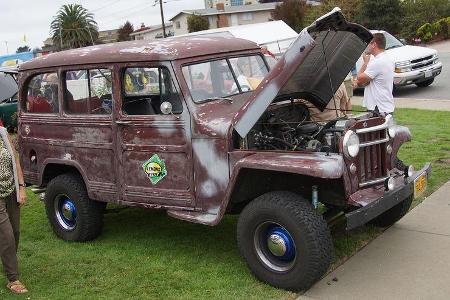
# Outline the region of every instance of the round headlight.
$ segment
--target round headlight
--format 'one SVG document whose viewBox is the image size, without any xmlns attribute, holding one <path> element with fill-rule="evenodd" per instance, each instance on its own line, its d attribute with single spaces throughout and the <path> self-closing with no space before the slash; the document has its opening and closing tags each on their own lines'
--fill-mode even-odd
<svg viewBox="0 0 450 300">
<path fill-rule="evenodd" d="M 409 177 L 413 176 L 414 172 L 414 168 L 411 164 L 407 169 L 407 176 Z"/>
<path fill-rule="evenodd" d="M 357 156 L 359 152 L 360 144 L 358 135 L 354 132 L 350 130 L 349 131 L 348 130 L 344 136 L 343 143 L 343 145 L 344 151 L 346 155 L 351 157 L 355 157 Z"/>
<path fill-rule="evenodd" d="M 394 138 L 396 134 L 396 124 L 394 118 L 390 114 L 385 117 L 385 118 L 387 122 L 388 128 L 388 133 L 391 138 Z"/>
</svg>

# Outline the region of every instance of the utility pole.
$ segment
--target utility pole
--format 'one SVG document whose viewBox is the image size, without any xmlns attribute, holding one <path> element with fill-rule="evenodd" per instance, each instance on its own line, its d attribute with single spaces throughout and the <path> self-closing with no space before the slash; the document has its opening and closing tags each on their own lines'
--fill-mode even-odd
<svg viewBox="0 0 450 300">
<path fill-rule="evenodd" d="M 160 8 L 161 17 L 162 23 L 163 34 L 163 38 L 166 38 L 167 35 L 166 34 L 165 24 L 163 10 L 163 0 L 159 0 Z"/>
<path fill-rule="evenodd" d="M 8 43 L 8 41 L 4 41 L 6 48 L 6 54 L 9 54 Z"/>
</svg>

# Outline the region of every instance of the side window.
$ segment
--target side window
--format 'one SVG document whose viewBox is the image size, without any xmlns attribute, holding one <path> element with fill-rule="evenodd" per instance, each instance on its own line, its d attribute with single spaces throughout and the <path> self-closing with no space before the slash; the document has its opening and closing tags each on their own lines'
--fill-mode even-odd
<svg viewBox="0 0 450 300">
<path fill-rule="evenodd" d="M 65 111 L 69 114 L 111 114 L 112 110 L 112 82 L 111 71 L 108 69 L 91 69 L 89 70 L 81 70 L 67 71 L 65 74 L 65 86 L 66 88 L 64 100 L 65 106 Z"/>
<path fill-rule="evenodd" d="M 190 91 L 192 97 L 195 102 L 200 102 L 204 100 L 219 97 L 226 97 L 235 94 L 239 92 L 232 74 L 226 60 L 218 60 L 202 63 L 190 65 L 183 67 L 182 70 Z"/>
<path fill-rule="evenodd" d="M 25 110 L 29 113 L 59 113 L 58 94 L 58 76 L 56 72 L 46 73 L 36 75 L 32 78 L 28 84 L 27 91 L 27 97 Z"/>
<path fill-rule="evenodd" d="M 246 57 L 230 58 L 229 60 L 232 67 L 237 77 L 240 86 L 243 92 L 252 90 L 256 89 L 256 88 L 268 72 L 267 68 L 261 56 L 244 56 Z"/>
<path fill-rule="evenodd" d="M 123 95 L 122 112 L 126 115 L 156 115 L 161 114 L 160 106 L 164 102 L 168 102 L 172 104 L 172 114 L 180 114 L 182 111 L 182 104 L 178 93 L 175 87 L 168 68 L 141 68 L 126 68 L 123 74 L 122 85 Z"/>
</svg>

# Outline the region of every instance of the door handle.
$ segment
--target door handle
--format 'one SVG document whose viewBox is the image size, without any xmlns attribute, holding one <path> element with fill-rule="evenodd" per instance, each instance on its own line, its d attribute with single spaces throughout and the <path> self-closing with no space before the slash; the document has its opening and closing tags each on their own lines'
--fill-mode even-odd
<svg viewBox="0 0 450 300">
<path fill-rule="evenodd" d="M 131 124 L 131 121 L 116 121 L 116 124 L 121 125 L 127 125 Z"/>
</svg>

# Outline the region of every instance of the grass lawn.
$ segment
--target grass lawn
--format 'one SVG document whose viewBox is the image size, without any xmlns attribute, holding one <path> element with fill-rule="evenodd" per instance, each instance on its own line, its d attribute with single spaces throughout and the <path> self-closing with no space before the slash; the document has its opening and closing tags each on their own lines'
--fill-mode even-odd
<svg viewBox="0 0 450 300">
<path fill-rule="evenodd" d="M 22 280 L 32 292 L 24 296 L 12 296 L 4 287 L 0 287 L 0 299 L 98 299 L 117 299 L 121 298 L 154 299 L 294 299 L 295 294 L 273 288 L 258 281 L 251 275 L 239 255 L 235 239 L 237 216 L 227 216 L 218 227 L 209 227 L 176 220 L 166 216 L 164 212 L 130 208 L 106 214 L 104 232 L 97 240 L 87 243 L 69 243 L 56 238 L 47 223 L 43 204 L 30 191 L 28 203 L 22 212 L 22 233 L 19 254 Z M 396 116 L 398 123 L 409 126 L 413 135 L 413 141 L 403 146 L 399 157 L 406 163 L 411 163 L 418 169 L 431 160 L 433 169 L 428 188 L 427 195 L 450 179 L 450 128 L 448 124 L 450 112 L 441 112 L 399 109 Z M 383 230 L 368 225 L 346 233 L 338 227 L 333 230 L 335 250 L 335 266 L 379 234 Z M 6 284 L 6 278 L 0 274 L 2 284 Z M 415 206 L 423 199 L 416 199 Z"/>
</svg>

